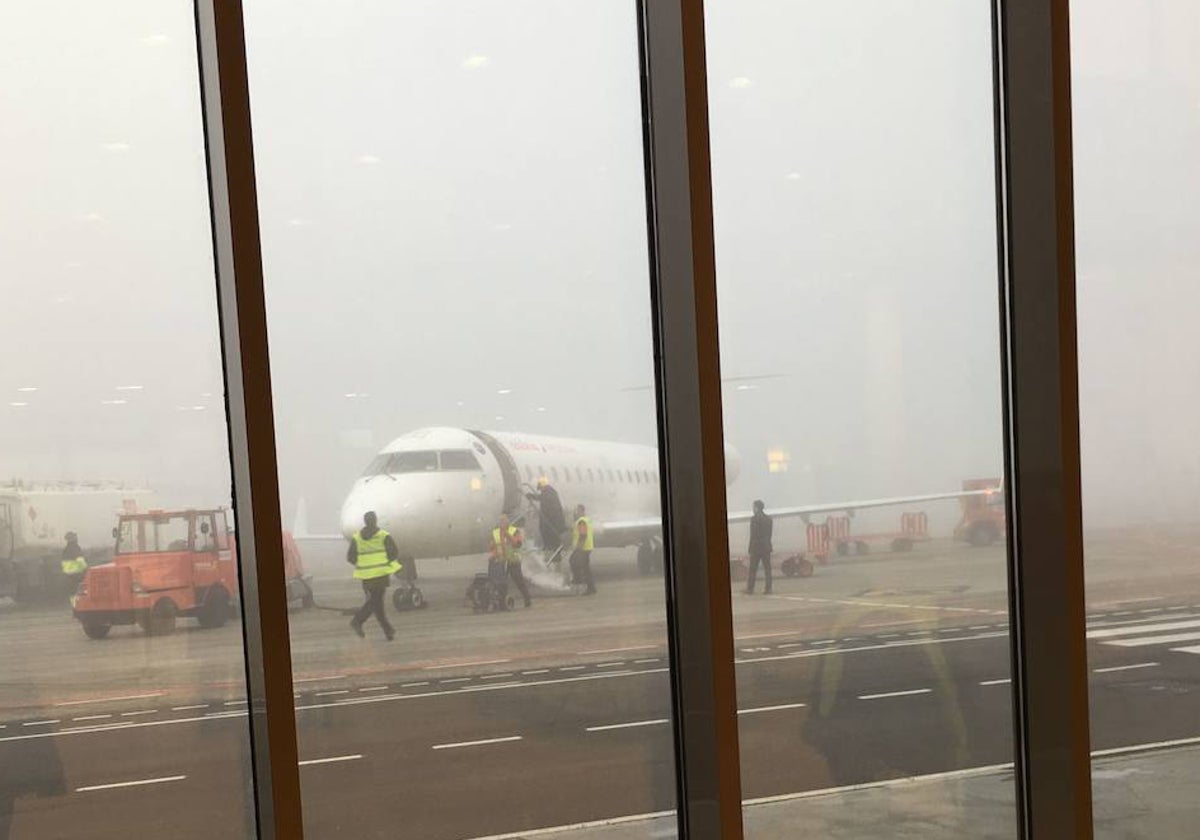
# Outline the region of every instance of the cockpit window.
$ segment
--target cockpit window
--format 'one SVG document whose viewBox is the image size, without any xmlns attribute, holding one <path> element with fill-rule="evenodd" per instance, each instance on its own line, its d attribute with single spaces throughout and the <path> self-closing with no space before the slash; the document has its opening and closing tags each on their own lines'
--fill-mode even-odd
<svg viewBox="0 0 1200 840">
<path fill-rule="evenodd" d="M 433 451 L 405 451 L 393 453 L 386 467 L 386 473 L 393 474 L 433 471 L 438 470 L 438 462 L 437 453 Z"/>
<path fill-rule="evenodd" d="M 445 471 L 456 470 L 466 470 L 477 471 L 481 470 L 480 464 L 473 453 L 469 450 L 450 450 L 439 452 L 441 469 Z"/>
<path fill-rule="evenodd" d="M 382 474 L 387 463 L 391 456 L 388 452 L 376 456 L 367 466 L 362 475 L 365 476 L 370 476 Z"/>
</svg>

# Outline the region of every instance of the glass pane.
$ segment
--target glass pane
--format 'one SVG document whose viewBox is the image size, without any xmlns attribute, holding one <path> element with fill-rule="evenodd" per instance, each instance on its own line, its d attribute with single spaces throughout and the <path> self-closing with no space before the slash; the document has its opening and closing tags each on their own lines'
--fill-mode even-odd
<svg viewBox="0 0 1200 840">
<path fill-rule="evenodd" d="M 192 3 L 185 2 L 64 3 L 0 3 L 0 191 L 0 340 L 5 360 L 0 369 L 0 691 L 0 838 L 253 837 L 254 824 L 236 559 L 224 533 L 230 478 Z"/>
<path fill-rule="evenodd" d="M 733 596 L 745 826 L 748 837 L 1002 837 L 1015 835 L 1010 699 L 1006 564 L 1000 478 L 1003 467 L 990 3 L 835 3 L 715 0 L 706 4 L 721 351 L 734 582 Z"/>
<path fill-rule="evenodd" d="M 663 586 L 657 529 L 643 526 L 659 514 L 659 489 L 646 478 L 657 463 L 636 5 L 547 1 L 301 3 L 248 3 L 248 44 L 263 236 L 282 505 L 300 555 L 291 620 L 306 837 L 479 837 L 674 810 L 675 787 Z M 588 470 L 625 471 L 623 486 L 587 481 Z M 357 609 L 379 596 L 387 623 Z"/>
<path fill-rule="evenodd" d="M 1195 408 L 1200 404 L 1200 351 L 1194 337 L 1200 294 L 1196 269 L 1200 262 L 1200 204 L 1200 7 L 1180 0 L 1127 4 L 1105 1 L 1072 6 L 1072 46 L 1081 429 L 1095 830 L 1098 839 L 1195 837 L 1200 808 L 1195 772 L 1200 769 L 1200 680 L 1200 587 L 1196 559 L 1200 543 L 1195 504 L 1200 486 L 1200 451 L 1196 444 Z"/>
</svg>

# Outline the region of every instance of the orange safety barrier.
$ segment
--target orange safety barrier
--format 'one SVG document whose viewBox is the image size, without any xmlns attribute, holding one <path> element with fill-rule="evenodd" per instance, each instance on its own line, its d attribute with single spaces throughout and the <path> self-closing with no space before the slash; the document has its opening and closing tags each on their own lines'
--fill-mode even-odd
<svg viewBox="0 0 1200 840">
<path fill-rule="evenodd" d="M 825 562 L 830 552 L 830 528 L 827 524 L 809 524 L 807 530 L 807 536 L 808 552 L 821 562 Z"/>
<path fill-rule="evenodd" d="M 922 512 L 915 513 L 902 513 L 901 529 L 903 534 L 910 537 L 928 537 L 928 518 L 926 513 Z"/>
</svg>

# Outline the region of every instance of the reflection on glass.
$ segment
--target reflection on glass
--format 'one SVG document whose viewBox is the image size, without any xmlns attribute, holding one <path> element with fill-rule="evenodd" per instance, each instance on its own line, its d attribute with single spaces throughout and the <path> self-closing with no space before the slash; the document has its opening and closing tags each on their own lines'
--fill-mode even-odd
<svg viewBox="0 0 1200 840">
<path fill-rule="evenodd" d="M 742 455 L 742 469 L 728 490 L 745 827 L 749 837 L 842 836 L 1002 837 L 1015 835 L 1012 758 L 1003 505 L 1001 422 L 989 3 L 759 3 L 706 3 L 718 286 L 726 439 Z"/>
<path fill-rule="evenodd" d="M 306 836 L 459 838 L 485 836 L 673 810 L 675 786 L 662 572 L 653 378 L 636 8 L 625 4 L 563 4 L 549 0 L 438 3 L 248 4 L 248 40 L 269 316 L 282 505 L 302 558 L 291 625 Z"/>
<path fill-rule="evenodd" d="M 237 566 L 228 531 L 230 474 L 191 3 L 131 0 L 117 4 L 39 3 L 0 6 L 0 42 L 5 114 L 0 132 L 0 275 L 5 298 L 0 306 L 0 442 L 0 831 L 0 839 L 29 840 L 57 837 L 121 838 L 159 836 L 230 838 L 254 836 L 242 639 L 237 622 Z"/>
<path fill-rule="evenodd" d="M 1083 510 L 1087 588 L 1095 833 L 1099 839 L 1194 837 L 1200 810 L 1196 794 L 1200 724 L 1196 694 L 1200 664 L 1200 581 L 1195 560 L 1200 537 L 1195 508 L 1200 470 L 1194 418 L 1200 399 L 1200 354 L 1195 341 L 1195 314 L 1200 310 L 1198 208 L 1200 125 L 1200 7 L 1176 0 L 1140 4 L 1094 3 L 1072 7 L 1072 56 Z"/>
</svg>

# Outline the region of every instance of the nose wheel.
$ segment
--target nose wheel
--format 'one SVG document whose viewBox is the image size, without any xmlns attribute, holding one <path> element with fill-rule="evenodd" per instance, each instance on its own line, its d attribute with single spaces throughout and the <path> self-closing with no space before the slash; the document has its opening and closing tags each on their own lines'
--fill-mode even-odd
<svg viewBox="0 0 1200 840">
<path fill-rule="evenodd" d="M 393 594 L 393 606 L 399 612 L 403 612 L 427 608 L 427 602 L 424 598 L 422 591 L 417 586 L 410 586 L 397 589 Z"/>
</svg>

